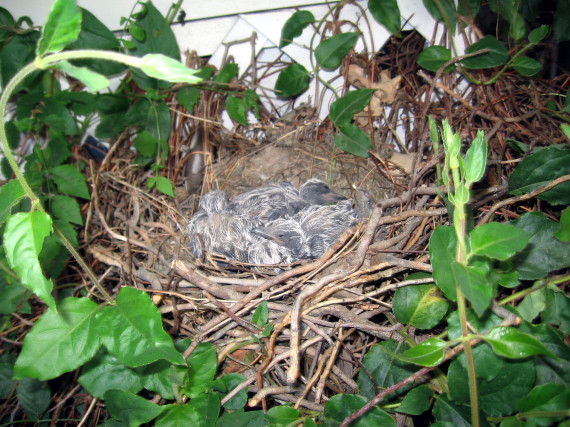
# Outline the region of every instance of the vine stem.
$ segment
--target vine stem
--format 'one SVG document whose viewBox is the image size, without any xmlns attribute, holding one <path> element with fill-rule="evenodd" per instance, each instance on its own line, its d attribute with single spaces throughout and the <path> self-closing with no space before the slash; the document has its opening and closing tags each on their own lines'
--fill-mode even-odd
<svg viewBox="0 0 570 427">
<path fill-rule="evenodd" d="M 36 71 L 45 69 L 61 61 L 76 59 L 102 59 L 122 63 L 129 66 L 139 67 L 141 63 L 141 58 L 129 56 L 121 53 L 98 50 L 85 49 L 73 51 L 61 52 L 37 58 L 18 72 L 7 84 L 0 98 L 0 114 L 2 118 L 0 125 L 0 139 L 3 151 L 9 163 L 24 191 L 32 203 L 32 208 L 48 215 L 40 201 L 21 172 L 18 165 L 11 152 L 7 137 L 4 117 L 10 97 L 19 85 L 30 75 Z M 100 283 L 95 274 L 58 227 L 54 225 L 54 232 L 91 280 L 102 296 L 109 303 L 114 304 L 114 300 Z"/>
</svg>

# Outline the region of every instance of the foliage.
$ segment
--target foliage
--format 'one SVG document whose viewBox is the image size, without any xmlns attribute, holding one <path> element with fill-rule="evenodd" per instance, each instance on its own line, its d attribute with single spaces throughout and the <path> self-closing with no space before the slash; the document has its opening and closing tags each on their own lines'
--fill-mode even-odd
<svg viewBox="0 0 570 427">
<path fill-rule="evenodd" d="M 359 395 L 339 394 L 329 399 L 322 414 L 307 413 L 288 406 L 275 407 L 266 412 L 244 410 L 248 397 L 245 388 L 226 401 L 225 397 L 246 379 L 238 374 L 217 375 L 218 364 L 216 348 L 208 343 L 174 342 L 164 329 L 159 311 L 144 291 L 124 286 L 113 299 L 79 256 L 76 226 L 84 225 L 78 200 L 91 198 L 81 162 L 67 163 L 85 120 L 101 115 L 98 136 L 116 137 L 127 127 L 137 127 L 136 146 L 141 166 L 150 164 L 156 174 L 147 185 L 169 195 L 173 184 L 160 174 L 168 147 L 170 119 L 164 90 L 176 82 L 191 84 L 213 77 L 210 69 L 190 70 L 179 63 L 170 28 L 151 3 L 146 3 L 141 12 L 126 22 L 134 40 L 115 40 L 89 12 L 77 8 L 72 0 L 57 0 L 42 31 L 1 31 L 2 93 L 0 112 L 5 118 L 8 101 L 17 93 L 15 119 L 0 124 L 0 135 L 6 159 L 2 171 L 17 175 L 0 189 L 0 224 L 2 228 L 2 269 L 9 272 L 0 281 L 1 313 L 31 312 L 27 300 L 32 292 L 49 307 L 27 334 L 20 353 L 6 352 L 0 356 L 0 398 L 7 399 L 15 385 L 17 399 L 30 420 L 41 420 L 52 399 L 48 381 L 81 367 L 79 382 L 89 394 L 103 400 L 111 417 L 108 424 L 138 425 L 151 422 L 157 425 L 317 425 L 336 426 L 352 420 L 354 425 L 396 425 L 395 414 L 426 415 L 441 424 L 454 424 L 548 425 L 568 418 L 570 403 L 570 352 L 564 338 L 569 332 L 570 298 L 557 287 L 569 277 L 552 277 L 555 272 L 570 266 L 570 211 L 567 207 L 558 223 L 539 213 L 528 213 L 509 223 L 481 223 L 473 228 L 467 223 L 471 189 L 486 173 L 487 141 L 481 131 L 463 156 L 461 139 L 444 120 L 441 130 L 432 122 L 433 144 L 444 143 L 445 159 L 440 178 L 445 185 L 452 210 L 452 226 L 437 226 L 429 243 L 434 283 L 399 288 L 394 295 L 393 310 L 398 322 L 421 329 L 446 328 L 444 332 L 418 344 L 403 330 L 406 342 L 387 340 L 372 346 L 364 358 L 358 380 Z M 568 150 L 551 147 L 530 154 L 514 171 L 509 184 L 512 194 L 525 194 L 567 172 Z M 330 119 L 340 131 L 335 141 L 340 148 L 364 157 L 371 146 L 367 135 L 351 122 L 354 115 L 368 104 L 374 90 L 362 89 L 345 94 L 331 106 Z M 51 291 L 65 258 L 48 268 L 47 261 L 59 259 L 69 251 L 94 283 L 102 304 L 84 296 L 55 299 Z M 118 93 L 100 94 L 62 90 L 55 76 L 56 69 L 74 77 L 95 93 L 109 83 L 105 77 L 118 69 L 101 65 L 103 58 L 130 69 L 128 75 L 145 93 L 128 90 L 126 83 Z M 324 40 L 314 51 L 319 67 L 337 68 L 355 43 L 358 33 L 343 33 Z M 19 132 L 32 131 L 47 138 L 44 149 L 37 145 L 25 159 L 24 174 L 11 154 Z M 229 93 L 227 108 L 234 120 L 246 125 L 248 110 L 258 111 L 255 92 Z M 251 338 L 258 341 L 272 333 L 267 304 L 261 304 L 251 320 L 260 328 Z M 283 46 L 295 38 L 314 18 L 300 14 L 283 29 Z M 453 2 L 425 2 L 441 20 L 455 22 Z M 195 86 L 185 86 L 175 95 L 184 106 L 192 110 L 201 95 Z M 219 91 L 237 75 L 238 69 L 231 63 L 210 80 Z M 303 88 L 307 70 L 292 66 L 283 71 L 283 80 Z M 568 192 L 561 186 L 540 195 L 552 205 L 568 205 Z M 502 9 L 517 40 L 521 40 L 518 10 Z M 369 2 L 375 16 L 394 11 L 394 2 Z M 506 299 L 494 301 L 499 292 L 535 280 Z M 507 60 L 493 41 L 485 61 Z M 431 371 L 438 373 L 427 385 L 413 380 Z M 521 302 L 511 312 L 496 309 L 520 298 Z M 546 36 L 531 32 L 528 40 L 533 46 Z M 2 8 L 0 16 L 10 26 L 17 25 Z M 162 396 L 162 405 L 145 398 L 154 393 Z M 395 31 L 394 19 L 380 21 Z M 117 52 L 121 44 L 131 55 Z M 88 35 L 99 32 L 101 41 Z M 426 278 L 419 274 L 408 279 Z"/>
</svg>

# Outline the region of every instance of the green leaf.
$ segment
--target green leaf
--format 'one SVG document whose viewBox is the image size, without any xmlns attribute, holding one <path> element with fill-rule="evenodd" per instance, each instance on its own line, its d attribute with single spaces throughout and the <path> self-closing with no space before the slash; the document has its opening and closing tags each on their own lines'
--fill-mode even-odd
<svg viewBox="0 0 570 427">
<path fill-rule="evenodd" d="M 167 178 L 162 176 L 157 176 L 156 179 L 156 187 L 161 193 L 171 197 L 173 198 L 175 197 L 173 185 L 171 181 Z"/>
<path fill-rule="evenodd" d="M 47 280 L 43 274 L 38 257 L 45 239 L 52 231 L 52 222 L 50 216 L 38 211 L 27 213 L 18 213 L 10 217 L 7 222 L 3 238 L 6 257 L 11 267 L 18 273 L 22 284 L 47 303 L 50 308 L 57 310 L 55 302 L 51 294 L 53 286 L 52 280 Z"/>
<path fill-rule="evenodd" d="M 116 305 L 105 307 L 97 316 L 97 329 L 106 348 L 120 360 L 128 366 L 135 367 L 151 363 L 160 359 L 164 359 L 176 364 L 184 364 L 185 362 L 181 355 L 176 350 L 169 335 L 163 329 L 160 313 L 147 294 L 141 291 L 128 287 L 122 287 L 116 298 Z"/>
<path fill-rule="evenodd" d="M 187 86 L 180 89 L 176 94 L 176 98 L 180 104 L 186 108 L 190 114 L 193 114 L 195 105 L 197 104 L 200 98 L 200 90 L 195 87 Z"/>
<path fill-rule="evenodd" d="M 163 158 L 166 158 L 168 151 L 168 142 L 171 130 L 171 113 L 167 103 L 160 101 L 162 102 L 154 102 L 150 104 L 147 116 L 147 121 L 144 128 L 152 134 L 159 144 L 161 154 Z"/>
<path fill-rule="evenodd" d="M 504 416 L 512 414 L 515 410 L 518 400 L 526 395 L 534 385 L 535 377 L 534 360 L 516 361 L 496 357 L 492 362 L 496 370 L 498 366 L 498 374 L 490 381 L 481 378 L 477 378 L 477 386 L 481 410 L 490 416 Z M 461 405 L 469 403 L 469 385 L 466 368 L 456 359 L 451 362 L 448 370 L 449 392 L 455 404 Z"/>
<path fill-rule="evenodd" d="M 192 398 L 197 396 L 208 388 L 208 384 L 214 377 L 217 370 L 217 356 L 215 347 L 209 343 L 200 343 L 192 353 L 187 360 L 190 367 L 189 383 L 183 390 L 186 395 Z"/>
<path fill-rule="evenodd" d="M 172 375 L 176 376 L 179 372 L 178 367 L 165 360 L 160 360 L 153 363 L 133 369 L 133 370 L 140 379 L 143 387 L 149 390 L 159 394 L 165 399 L 175 399 L 174 389 L 177 385 L 172 377 Z"/>
<path fill-rule="evenodd" d="M 251 411 L 245 412 L 242 410 L 231 412 L 226 412 L 218 419 L 216 423 L 216 427 L 262 427 L 267 426 L 267 422 L 264 419 L 264 412 L 260 410 L 256 411 Z"/>
<path fill-rule="evenodd" d="M 269 312 L 268 308 L 267 303 L 266 301 L 263 301 L 257 308 L 252 318 L 252 322 L 258 326 L 262 327 L 266 325 L 268 321 L 269 317 Z"/>
<path fill-rule="evenodd" d="M 530 335 L 522 333 L 515 328 L 503 326 L 498 326 L 490 330 L 488 335 L 484 337 L 485 341 L 489 343 L 495 353 L 501 356 L 514 359 L 519 358 L 523 358 L 535 355 L 541 355 L 554 356 L 540 341 Z"/>
<path fill-rule="evenodd" d="M 34 421 L 38 421 L 40 417 L 48 408 L 51 402 L 51 395 L 50 388 L 47 382 L 43 382 L 29 378 L 23 378 L 16 384 L 16 395 L 18 399 L 18 403 L 23 407 L 27 417 Z"/>
<path fill-rule="evenodd" d="M 297 37 L 301 35 L 303 31 L 310 23 L 315 22 L 315 19 L 312 13 L 308 11 L 301 10 L 296 12 L 287 20 L 282 29 L 280 41 L 279 48 L 283 48 L 289 44 Z"/>
<path fill-rule="evenodd" d="M 393 311 L 399 322 L 412 325 L 420 329 L 431 329 L 436 326 L 446 313 L 448 308 L 448 303 L 442 296 L 439 289 L 436 285 L 425 284 L 421 285 L 409 286 L 397 289 L 393 299 Z"/>
<path fill-rule="evenodd" d="M 524 56 L 517 58 L 511 65 L 518 73 L 524 76 L 528 77 L 536 75 L 541 71 L 542 65 L 535 59 Z"/>
<path fill-rule="evenodd" d="M 345 123 L 339 126 L 341 132 L 335 135 L 335 143 L 339 148 L 348 153 L 364 158 L 368 158 L 369 156 L 368 150 L 372 150 L 373 146 L 371 140 L 361 128 L 349 123 Z"/>
<path fill-rule="evenodd" d="M 137 151 L 142 155 L 148 157 L 153 157 L 156 153 L 158 142 L 154 136 L 147 130 L 141 130 L 137 135 L 135 139 L 134 146 Z"/>
<path fill-rule="evenodd" d="M 514 13 L 512 19 L 510 23 L 509 34 L 512 39 L 516 41 L 522 39 L 525 35 L 527 31 L 526 24 L 520 13 Z"/>
<path fill-rule="evenodd" d="M 418 370 L 417 366 L 399 360 L 396 355 L 404 352 L 409 348 L 408 344 L 392 340 L 388 340 L 372 346 L 365 356 L 362 362 L 368 374 L 361 369 L 358 376 L 358 383 L 360 394 L 369 399 L 371 399 L 381 391 L 402 381 Z M 406 393 L 413 385 L 408 385 L 398 390 L 396 394 L 401 395 Z M 391 398 L 395 394 L 390 394 L 387 398 Z"/>
<path fill-rule="evenodd" d="M 480 69 L 491 68 L 505 64 L 508 59 L 508 52 L 504 45 L 492 36 L 488 35 L 483 38 L 466 49 L 467 54 L 476 52 L 483 49 L 488 49 L 490 52 L 485 53 L 469 58 L 463 60 L 462 63 L 465 67 L 472 69 Z"/>
<path fill-rule="evenodd" d="M 50 210 L 55 217 L 62 220 L 79 225 L 83 225 L 83 217 L 82 217 L 79 205 L 75 199 L 65 196 L 57 195 L 53 195 L 49 200 L 50 206 Z"/>
<path fill-rule="evenodd" d="M 359 32 L 349 32 L 335 35 L 325 40 L 321 41 L 315 50 L 315 56 L 320 66 L 326 69 L 335 69 L 340 66 L 343 59 L 350 51 L 354 46 L 359 36 Z"/>
<path fill-rule="evenodd" d="M 195 75 L 199 71 L 187 67 L 177 60 L 161 54 L 146 54 L 142 59 L 138 66 L 144 73 L 150 77 L 156 78 L 165 81 L 175 83 L 183 83 L 194 84 L 203 80 Z"/>
<path fill-rule="evenodd" d="M 0 225 L 3 224 L 7 217 L 12 213 L 12 209 L 16 207 L 25 197 L 25 192 L 18 179 L 14 179 L 9 181 L 5 184 L 0 187 Z"/>
<path fill-rule="evenodd" d="M 467 152 L 464 159 L 465 179 L 468 184 L 478 182 L 483 176 L 486 168 L 487 154 L 487 142 L 483 131 L 479 130 L 475 139 L 472 143 Z"/>
<path fill-rule="evenodd" d="M 275 85 L 275 89 L 280 96 L 287 97 L 298 95 L 307 89 L 309 85 L 309 74 L 304 66 L 296 63 L 290 65 L 285 69 L 280 72 Z"/>
<path fill-rule="evenodd" d="M 363 110 L 369 103 L 376 89 L 357 89 L 357 90 L 349 92 L 344 96 L 333 102 L 330 107 L 330 113 L 329 115 L 332 122 L 338 126 L 349 123 L 353 120 L 353 115 Z"/>
<path fill-rule="evenodd" d="M 56 0 L 48 16 L 46 23 L 42 29 L 41 36 L 36 49 L 36 56 L 41 57 L 46 54 L 58 52 L 64 49 L 66 45 L 75 40 L 78 36 L 81 29 L 81 12 L 77 7 L 74 0 Z"/>
<path fill-rule="evenodd" d="M 57 187 L 59 192 L 73 196 L 80 197 L 84 199 L 90 200 L 90 194 L 87 185 L 85 176 L 78 171 L 74 166 L 68 165 L 61 165 L 49 169 L 49 172 Z"/>
<path fill-rule="evenodd" d="M 479 12 L 481 4 L 481 0 L 463 0 L 458 3 L 457 13 L 464 17 L 470 19 L 474 19 Z"/>
<path fill-rule="evenodd" d="M 545 384 L 537 386 L 531 390 L 529 394 L 523 398 L 518 403 L 518 407 L 519 411 L 527 413 L 532 413 L 525 416 L 525 421 L 534 425 L 543 425 L 545 426 L 552 425 L 562 420 L 565 416 L 554 417 L 549 414 L 556 411 L 567 412 L 570 407 L 570 389 L 566 386 L 559 384 Z M 536 416 L 542 412 L 544 416 Z"/>
<path fill-rule="evenodd" d="M 56 135 L 60 135 L 62 133 L 65 135 L 76 135 L 78 132 L 77 124 L 74 118 L 66 107 L 56 99 L 52 97 L 53 98 L 47 98 L 42 102 L 41 113 L 39 116 L 40 120 L 47 124 Z"/>
<path fill-rule="evenodd" d="M 221 406 L 219 396 L 215 393 L 203 393 L 190 400 L 190 406 L 194 408 L 200 415 L 201 427 L 215 427 L 219 416 Z"/>
<path fill-rule="evenodd" d="M 536 28 L 532 30 L 529 34 L 528 38 L 529 42 L 535 45 L 541 42 L 548 34 L 550 27 L 547 25 L 542 25 L 538 28 Z"/>
<path fill-rule="evenodd" d="M 549 274 L 550 272 L 570 266 L 570 243 L 563 242 L 555 238 L 553 234 L 560 230 L 560 225 L 544 216 L 544 214 L 537 212 L 532 212 L 523 215 L 516 220 L 511 222 L 511 224 L 532 234 L 528 245 L 520 252 L 515 255 L 511 260 L 514 266 L 514 271 L 518 272 L 520 280 L 534 280 L 542 278 Z"/>
<path fill-rule="evenodd" d="M 446 63 L 451 60 L 451 52 L 449 49 L 442 46 L 430 46 L 419 53 L 417 60 L 418 65 L 430 71 L 436 72 Z M 446 73 L 450 71 L 454 68 L 454 64 L 449 67 L 445 69 Z"/>
<path fill-rule="evenodd" d="M 129 35 L 130 33 L 132 37 L 139 42 L 144 42 L 146 36 L 145 31 L 145 30 L 134 22 L 131 22 L 128 27 Z"/>
<path fill-rule="evenodd" d="M 87 298 L 75 298 L 71 297 L 60 301 L 58 313 L 50 308 L 35 324 L 25 338 L 23 348 L 16 362 L 14 373 L 17 380 L 26 376 L 41 379 L 50 379 L 75 369 L 92 358 L 100 346 L 100 340 L 96 333 L 94 321 L 98 306 Z"/>
<path fill-rule="evenodd" d="M 534 153 L 522 160 L 509 177 L 509 191 L 516 196 L 530 192 L 538 187 L 546 184 L 559 177 L 570 173 L 570 150 L 560 149 L 556 147 L 548 147 Z M 545 200 L 554 205 L 570 204 L 570 182 L 565 182 L 552 189 L 537 196 L 540 199 Z"/>
<path fill-rule="evenodd" d="M 512 225 L 498 223 L 483 224 L 475 229 L 470 233 L 471 241 L 472 254 L 481 255 L 500 260 L 505 260 L 509 258 L 526 247 L 531 237 L 531 234 L 523 230 Z"/>
<path fill-rule="evenodd" d="M 457 238 L 454 229 L 448 226 L 437 226 L 430 237 L 429 246 L 429 250 L 433 271 L 433 276 L 437 285 L 443 292 L 448 299 L 452 301 L 456 301 L 456 283 L 454 279 L 449 273 L 451 263 L 455 261 L 456 255 Z"/>
<path fill-rule="evenodd" d="M 10 396 L 16 383 L 16 381 L 12 379 L 13 375 L 14 356 L 8 353 L 4 353 L 0 358 L 0 399 L 8 399 Z"/>
<path fill-rule="evenodd" d="M 108 411 L 114 419 L 122 422 L 122 425 L 129 426 L 137 426 L 149 422 L 161 414 L 164 408 L 143 398 L 126 391 L 118 390 L 109 390 L 105 395 L 105 404 Z"/>
<path fill-rule="evenodd" d="M 10 283 L 5 283 L 4 279 L 0 277 L 0 314 L 8 314 L 16 312 L 31 314 L 31 309 L 27 300 L 31 296 L 31 292 L 17 281 Z M 12 378 L 12 374 L 10 374 L 10 378 Z M 10 393 L 11 389 L 7 391 Z M 0 392 L 0 399 L 2 398 Z"/>
<path fill-rule="evenodd" d="M 364 406 L 368 401 L 362 396 L 346 394 L 338 394 L 331 397 L 325 406 L 324 413 L 325 417 L 337 425 L 341 423 L 344 419 Z M 396 422 L 386 412 L 375 406 L 372 409 L 354 421 L 350 426 L 357 427 L 375 426 L 390 427 L 396 427 Z"/>
<path fill-rule="evenodd" d="M 400 29 L 401 23 L 400 11 L 398 5 L 397 0 L 368 0 L 368 9 L 376 21 L 385 27 L 392 34 L 398 33 Z"/>
<path fill-rule="evenodd" d="M 553 31 L 553 36 L 555 40 L 560 41 L 565 41 L 570 40 L 570 5 L 568 1 L 558 1 L 557 4 L 556 10 L 554 14 Z"/>
<path fill-rule="evenodd" d="M 186 405 L 170 404 L 162 406 L 163 410 L 159 417 L 155 421 L 154 425 L 158 427 L 173 427 L 196 426 L 202 426 L 201 419 L 201 414 L 194 408 L 191 405 L 185 404 Z"/>
<path fill-rule="evenodd" d="M 236 77 L 238 73 L 238 64 L 234 63 L 227 63 L 224 67 L 212 80 L 213 82 L 222 83 L 229 83 L 232 79 Z"/>
<path fill-rule="evenodd" d="M 419 365 L 428 367 L 435 366 L 442 362 L 445 356 L 445 350 L 447 346 L 446 342 L 437 338 L 430 338 L 427 340 L 422 342 L 416 346 L 411 348 L 404 353 L 396 356 L 398 359 Z"/>
<path fill-rule="evenodd" d="M 564 242 L 570 242 L 570 207 L 567 207 L 562 213 L 560 219 L 560 224 L 561 228 L 559 232 L 553 234 L 558 239 Z M 1 188 L 0 190 L 0 196 L 1 194 Z"/>
<path fill-rule="evenodd" d="M 456 282 L 460 287 L 465 296 L 471 303 L 475 311 L 478 315 L 482 315 L 485 310 L 489 307 L 494 293 L 494 286 L 488 282 L 486 273 L 480 269 L 473 266 L 466 266 L 454 261 L 450 266 L 450 272 Z"/>
<path fill-rule="evenodd" d="M 14 36 L 3 44 L 2 49 L 0 49 L 0 71 L 1 85 L 4 89 L 8 83 L 15 74 L 35 59 L 35 48 L 39 35 L 39 31 L 32 31 L 28 33 Z M 22 101 L 20 97 L 19 102 Z"/>
<path fill-rule="evenodd" d="M 561 129 L 566 137 L 566 138 L 570 140 L 570 126 L 564 123 L 563 123 L 560 125 Z M 569 110 L 570 110 L 570 105 L 568 99 L 570 99 L 567 94 L 567 103 L 565 103 L 565 107 L 564 111 Z"/>
<path fill-rule="evenodd" d="M 58 62 L 55 67 L 85 84 L 91 92 L 97 92 L 109 86 L 111 82 L 106 77 L 85 67 L 77 67 L 66 61 Z"/>
<path fill-rule="evenodd" d="M 432 412 L 437 422 L 434 426 L 441 427 L 472 427 L 470 407 L 456 405 L 447 399 L 445 394 L 441 395 L 436 395 L 436 402 Z"/>
<path fill-rule="evenodd" d="M 294 422 L 299 419 L 300 415 L 299 411 L 288 406 L 278 406 L 270 409 L 266 414 L 264 418 L 271 424 L 288 425 Z"/>
<path fill-rule="evenodd" d="M 425 384 L 412 389 L 405 397 L 400 405 L 397 409 L 397 412 L 412 415 L 419 415 L 428 410 L 431 405 L 431 400 L 435 393 Z"/>
<path fill-rule="evenodd" d="M 542 315 L 542 321 L 555 325 L 559 325 L 561 331 L 568 335 L 570 332 L 570 298 L 553 286 L 554 289 L 548 289 L 545 297 L 545 309 Z"/>
<path fill-rule="evenodd" d="M 424 5 L 433 18 L 440 22 L 444 22 L 452 34 L 455 34 L 457 21 L 455 3 L 451 0 L 441 0 L 437 1 L 433 0 L 423 0 Z"/>
<path fill-rule="evenodd" d="M 223 398 L 232 391 L 239 385 L 247 380 L 242 374 L 233 373 L 222 375 L 219 379 L 225 386 L 227 392 L 220 394 L 220 398 L 224 399 Z M 228 401 L 223 405 L 225 409 L 231 410 L 235 410 L 243 408 L 246 404 L 248 399 L 248 388 L 243 388 L 239 393 L 235 395 Z"/>
<path fill-rule="evenodd" d="M 526 295 L 522 301 L 518 304 L 517 309 L 522 318 L 528 322 L 532 322 L 546 307 L 546 290 L 543 286 Z M 541 283 L 537 282 L 540 287 Z"/>
<path fill-rule="evenodd" d="M 115 357 L 107 352 L 102 350 L 91 360 L 82 367 L 82 372 L 77 381 L 92 395 L 98 398 L 103 399 L 106 392 L 114 389 L 127 391 L 135 394 L 142 390 L 143 386 L 141 378 L 133 369 L 129 368 L 122 363 Z"/>
<path fill-rule="evenodd" d="M 231 118 L 244 126 L 247 126 L 247 107 L 243 99 L 229 94 L 226 104 L 227 111 Z"/>
</svg>

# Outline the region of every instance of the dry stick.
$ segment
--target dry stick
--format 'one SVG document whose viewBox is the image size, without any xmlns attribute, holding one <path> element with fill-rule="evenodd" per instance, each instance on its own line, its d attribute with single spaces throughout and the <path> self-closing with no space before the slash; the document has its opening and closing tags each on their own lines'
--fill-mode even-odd
<svg viewBox="0 0 570 427">
<path fill-rule="evenodd" d="M 305 300 L 317 293 L 325 286 L 331 282 L 339 280 L 356 271 L 363 263 L 369 246 L 373 238 L 382 215 L 382 208 L 375 207 L 365 232 L 357 250 L 354 264 L 345 271 L 326 276 L 319 280 L 316 284 L 308 286 L 300 293 L 293 304 L 290 329 L 291 331 L 291 350 L 290 367 L 288 373 L 288 382 L 291 384 L 296 382 L 299 375 L 300 367 L 300 353 L 299 349 L 300 339 L 300 318 L 302 306 Z"/>
<path fill-rule="evenodd" d="M 539 194 L 543 193 L 562 183 L 570 180 L 570 174 L 560 177 L 544 185 L 539 187 L 532 191 L 523 195 L 510 198 L 499 202 L 492 206 L 482 219 L 479 224 L 483 224 L 489 221 L 494 212 L 500 208 L 507 205 L 532 198 Z"/>
</svg>

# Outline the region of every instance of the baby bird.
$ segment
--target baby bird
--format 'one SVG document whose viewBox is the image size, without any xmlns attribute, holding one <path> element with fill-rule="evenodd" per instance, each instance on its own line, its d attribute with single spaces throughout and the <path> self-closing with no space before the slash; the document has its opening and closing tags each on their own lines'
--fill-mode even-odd
<svg viewBox="0 0 570 427">
<path fill-rule="evenodd" d="M 278 218 L 262 226 L 254 228 L 252 232 L 257 235 L 273 242 L 289 250 L 294 261 L 302 259 L 306 259 L 310 257 L 310 253 L 308 249 L 307 238 L 303 229 L 298 221 L 294 219 Z"/>
</svg>

